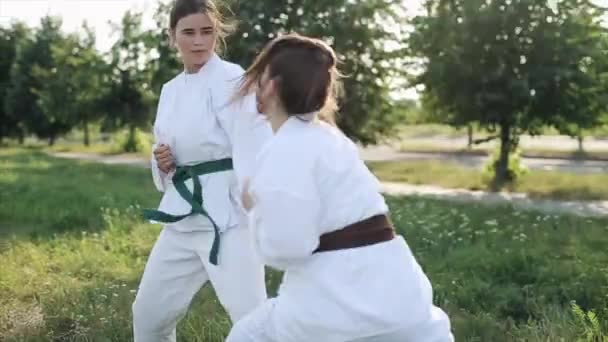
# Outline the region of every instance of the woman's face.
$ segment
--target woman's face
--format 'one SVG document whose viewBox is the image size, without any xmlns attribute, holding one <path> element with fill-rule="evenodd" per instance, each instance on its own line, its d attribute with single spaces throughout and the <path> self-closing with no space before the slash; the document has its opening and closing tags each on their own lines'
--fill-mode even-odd
<svg viewBox="0 0 608 342">
<path fill-rule="evenodd" d="M 188 71 L 198 71 L 211 57 L 214 51 L 216 42 L 216 32 L 213 21 L 207 14 L 200 13 L 189 15 L 180 19 L 177 24 L 173 32 L 171 32 L 172 40 L 177 48 L 183 63 Z"/>
</svg>

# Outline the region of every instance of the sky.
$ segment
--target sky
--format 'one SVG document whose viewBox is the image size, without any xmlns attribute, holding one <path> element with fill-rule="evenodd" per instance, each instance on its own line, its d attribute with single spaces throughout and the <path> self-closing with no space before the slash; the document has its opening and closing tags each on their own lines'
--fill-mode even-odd
<svg viewBox="0 0 608 342">
<path fill-rule="evenodd" d="M 94 30 L 97 38 L 97 47 L 102 51 L 108 51 L 114 40 L 111 27 L 107 21 L 119 22 L 124 12 L 130 9 L 144 11 L 143 24 L 149 28 L 153 28 L 152 12 L 157 0 L 0 0 L 0 25 L 9 23 L 15 19 L 23 21 L 32 27 L 38 26 L 41 18 L 48 14 L 55 15 L 62 18 L 64 31 L 71 32 L 77 31 L 85 20 Z"/>
<path fill-rule="evenodd" d="M 97 38 L 97 47 L 102 51 L 107 51 L 115 39 L 112 35 L 112 31 L 108 21 L 119 22 L 124 12 L 130 9 L 144 12 L 143 21 L 144 28 L 154 28 L 155 23 L 152 18 L 152 13 L 158 0 L 0 0 L 0 25 L 5 25 L 16 19 L 23 21 L 32 27 L 39 25 L 40 18 L 48 14 L 60 16 L 63 21 L 63 29 L 67 32 L 72 32 L 79 29 L 84 21 L 94 28 Z M 422 0 L 403 0 L 412 10 L 419 9 Z"/>
</svg>

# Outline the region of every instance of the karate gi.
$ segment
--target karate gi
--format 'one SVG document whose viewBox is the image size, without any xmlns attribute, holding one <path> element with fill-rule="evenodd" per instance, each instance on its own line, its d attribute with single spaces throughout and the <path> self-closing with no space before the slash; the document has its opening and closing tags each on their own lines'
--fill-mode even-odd
<svg viewBox="0 0 608 342">
<path fill-rule="evenodd" d="M 259 121 L 253 96 L 237 103 L 231 101 L 244 71 L 241 67 L 227 62 L 214 55 L 197 74 L 182 73 L 163 86 L 154 127 L 155 149 L 160 143 L 169 145 L 178 166 L 196 165 L 202 162 L 226 160 L 234 165 L 234 169 L 196 176 L 202 189 L 202 207 L 206 215 L 194 214 L 176 222 L 166 224 L 150 254 L 133 307 L 135 342 L 176 341 L 175 326 L 185 313 L 194 295 L 208 280 L 212 284 L 219 300 L 234 322 L 262 303 L 266 298 L 264 267 L 252 248 L 246 215 L 240 203 L 240 193 L 237 177 L 246 178 L 251 169 L 251 156 L 271 132 L 267 123 Z M 171 176 L 161 172 L 153 157 L 151 167 L 154 183 L 163 194 L 158 210 L 167 215 L 187 215 L 193 208 L 176 189 Z M 193 178 L 183 182 L 189 191 L 194 192 Z M 216 246 L 217 255 L 213 256 L 212 246 Z"/>
<path fill-rule="evenodd" d="M 286 272 L 277 297 L 270 300 L 235 324 L 226 342 L 344 342 L 348 341 L 371 342 L 453 342 L 449 319 L 443 311 L 433 305 L 431 284 L 402 237 L 365 247 L 315 253 L 321 235 L 388 211 L 377 179 L 373 176 L 359 157 L 356 146 L 336 128 L 319 121 L 306 122 L 292 116 L 278 130 L 258 155 L 250 192 L 255 204 L 249 215 L 255 248 L 266 264 Z"/>
</svg>

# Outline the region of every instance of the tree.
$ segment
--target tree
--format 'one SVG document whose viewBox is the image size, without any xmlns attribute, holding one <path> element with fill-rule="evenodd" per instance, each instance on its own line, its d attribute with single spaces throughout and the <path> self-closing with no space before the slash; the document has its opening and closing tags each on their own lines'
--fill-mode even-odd
<svg viewBox="0 0 608 342">
<path fill-rule="evenodd" d="M 61 29 L 61 19 L 47 16 L 41 19 L 41 26 L 35 31 L 33 39 L 25 41 L 19 52 L 11 69 L 11 83 L 7 94 L 5 107 L 8 114 L 20 118 L 28 133 L 32 133 L 42 139 L 48 139 L 49 144 L 53 144 L 57 136 L 70 128 L 59 113 L 45 112 L 41 106 L 44 102 L 39 99 L 40 90 L 44 87 L 43 80 L 39 78 L 41 69 L 51 72 L 55 69 L 52 53 L 52 47 L 61 45 L 64 38 Z"/>
<path fill-rule="evenodd" d="M 492 131 L 497 130 L 500 141 L 500 153 L 495 170 L 494 188 L 497 189 L 514 177 L 508 171 L 509 154 L 516 148 L 519 136 L 524 133 L 538 134 L 543 126 L 561 127 L 568 123 L 594 125 L 600 117 L 592 109 L 604 100 L 598 78 L 589 73 L 587 65 L 602 52 L 598 50 L 604 30 L 598 22 L 604 11 L 586 0 L 562 0 L 555 14 L 545 0 L 427 0 L 428 13 L 413 19 L 414 30 L 408 42 L 412 55 L 420 59 L 424 69 L 416 82 L 425 86 L 425 91 L 433 96 L 462 123 L 476 122 Z"/>
<path fill-rule="evenodd" d="M 0 27 L 0 145 L 4 137 L 24 137 L 24 128 L 21 123 L 18 116 L 9 112 L 7 104 L 9 91 L 11 87 L 11 70 L 23 45 L 30 37 L 30 31 L 24 23 L 20 22 L 13 22 L 10 27 Z"/>
<path fill-rule="evenodd" d="M 72 52 L 76 47 L 75 37 L 71 36 L 67 36 L 64 40 L 53 43 L 51 47 L 51 60 L 53 64 L 51 67 L 42 67 L 37 64 L 32 65 L 32 75 L 36 82 L 36 86 L 32 88 L 32 92 L 36 97 L 36 104 L 40 111 L 44 120 L 35 125 L 31 124 L 39 137 L 45 137 L 49 139 L 49 145 L 53 145 L 57 137 L 70 131 L 73 126 L 74 120 L 74 100 L 75 92 L 79 90 L 74 87 L 71 81 L 72 74 L 67 65 L 56 63 L 62 59 L 57 57 L 62 55 L 67 51 Z"/>
<path fill-rule="evenodd" d="M 151 86 L 154 94 L 160 94 L 161 86 L 171 79 L 184 68 L 177 56 L 177 51 L 170 45 L 169 34 L 169 16 L 171 3 L 165 2 L 159 2 L 154 15 L 154 19 L 157 25 L 157 29 L 148 31 L 144 33 L 144 41 L 147 47 L 150 51 L 153 57 L 149 63 L 152 72 L 151 79 Z"/>
<path fill-rule="evenodd" d="M 136 129 L 146 127 L 151 123 L 152 107 L 155 96 L 151 87 L 150 50 L 144 45 L 146 36 L 141 27 L 141 13 L 126 12 L 120 24 L 115 26 L 116 30 L 120 32 L 120 38 L 113 46 L 111 50 L 111 83 L 108 91 L 104 96 L 103 106 L 108 109 L 105 124 L 106 128 L 114 129 L 127 126 L 130 134 L 124 147 L 125 152 L 137 151 Z"/>
<path fill-rule="evenodd" d="M 84 133 L 84 144 L 89 146 L 89 124 L 100 116 L 100 100 L 101 80 L 104 70 L 104 64 L 103 60 L 95 48 L 95 36 L 92 30 L 84 23 L 83 28 L 84 36 L 76 33 L 72 33 L 61 40 L 55 42 L 51 47 L 51 55 L 54 67 L 50 68 L 33 67 L 34 76 L 39 80 L 39 87 L 33 90 L 38 98 L 38 104 L 47 118 L 55 125 L 54 134 L 64 134 L 76 126 L 82 126 Z"/>
<path fill-rule="evenodd" d="M 92 29 L 85 23 L 83 26 L 84 37 L 79 37 L 77 48 L 79 52 L 71 57 L 68 52 L 63 56 L 66 64 L 70 65 L 73 71 L 72 80 L 75 86 L 78 91 L 75 98 L 76 123 L 82 127 L 84 132 L 84 139 L 83 143 L 88 146 L 90 143 L 90 136 L 89 127 L 91 123 L 100 119 L 103 113 L 102 108 L 102 104 L 105 84 L 104 79 L 109 72 L 109 66 L 104 60 L 95 47 L 96 38 Z"/>
<path fill-rule="evenodd" d="M 401 40 L 402 19 L 400 15 L 403 3 L 396 0 L 287 0 L 265 1 L 234 1 L 228 1 L 239 21 L 239 31 L 228 39 L 227 58 L 244 66 L 249 65 L 258 51 L 277 34 L 295 32 L 324 39 L 336 50 L 341 62 L 341 70 L 346 76 L 343 81 L 345 95 L 342 100 L 337 124 L 352 138 L 364 144 L 376 142 L 379 138 L 395 131 L 396 125 L 402 118 L 392 110 L 389 95 L 391 88 L 391 80 L 399 76 L 398 62 L 401 56 L 398 47 L 388 51 L 387 44 Z"/>
<path fill-rule="evenodd" d="M 593 39 L 593 43 L 599 43 L 596 48 L 590 51 L 590 55 L 580 63 L 580 67 L 591 79 L 593 82 L 586 87 L 582 87 L 571 93 L 570 100 L 566 103 L 567 109 L 577 116 L 577 120 L 564 121 L 559 123 L 556 127 L 560 133 L 568 135 L 577 139 L 579 153 L 584 153 L 583 143 L 585 132 L 590 130 L 595 127 L 604 123 L 604 116 L 606 112 L 608 100 L 608 35 L 604 34 L 600 35 L 596 32 L 588 30 L 589 23 L 593 23 L 595 19 L 595 12 L 579 11 L 575 24 L 578 25 L 564 28 L 571 30 L 586 30 L 587 35 L 598 39 Z M 572 11 L 577 8 L 571 8 Z M 596 99 L 599 95 L 600 99 Z"/>
</svg>

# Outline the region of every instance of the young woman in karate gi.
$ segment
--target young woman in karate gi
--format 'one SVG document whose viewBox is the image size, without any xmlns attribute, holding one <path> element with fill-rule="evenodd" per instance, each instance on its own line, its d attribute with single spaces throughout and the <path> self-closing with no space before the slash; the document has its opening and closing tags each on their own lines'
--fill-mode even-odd
<svg viewBox="0 0 608 342">
<path fill-rule="evenodd" d="M 176 323 L 185 313 L 194 295 L 209 280 L 220 302 L 234 322 L 263 302 L 266 298 L 263 265 L 252 248 L 245 212 L 241 206 L 237 178 L 245 177 L 256 148 L 271 131 L 267 123 L 256 121 L 257 114 L 254 95 L 237 103 L 231 102 L 238 88 L 238 83 L 245 70 L 223 60 L 216 53 L 218 42 L 227 34 L 227 27 L 212 0 L 176 0 L 170 15 L 170 34 L 184 65 L 184 71 L 162 86 L 154 128 L 155 145 L 151 168 L 155 185 L 163 194 L 158 210 L 145 211 L 147 219 L 166 224 L 149 256 L 133 307 L 134 339 L 139 342 L 176 341 Z"/>
<path fill-rule="evenodd" d="M 276 39 L 269 44 L 246 73 L 241 95 L 257 92 L 258 110 L 267 117 L 275 134 L 258 154 L 254 174 L 243 194 L 243 202 L 250 214 L 250 227 L 256 249 L 267 265 L 286 271 L 278 294 L 234 325 L 227 342 L 344 342 L 348 341 L 403 342 L 453 342 L 449 318 L 441 309 L 433 305 L 431 284 L 402 237 L 394 235 L 387 205 L 380 191 L 379 183 L 360 158 L 355 144 L 336 128 L 329 115 L 335 109 L 336 57 L 331 48 L 321 41 L 296 35 L 286 35 Z M 318 119 L 324 116 L 329 123 Z"/>
</svg>

